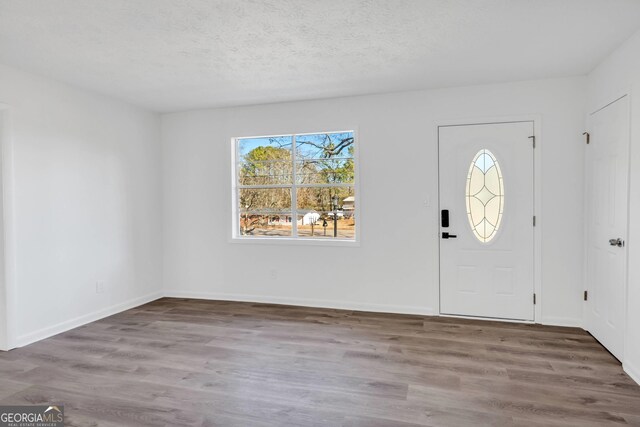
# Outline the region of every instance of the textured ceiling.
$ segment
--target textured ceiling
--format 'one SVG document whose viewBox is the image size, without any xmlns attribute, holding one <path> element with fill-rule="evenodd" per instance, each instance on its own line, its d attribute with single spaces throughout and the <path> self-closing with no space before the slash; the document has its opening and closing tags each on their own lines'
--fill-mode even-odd
<svg viewBox="0 0 640 427">
<path fill-rule="evenodd" d="M 225 0 L 0 0 L 0 62 L 127 100 L 156 111 L 164 111 L 306 99 L 585 74 L 640 27 L 640 0 Z"/>
</svg>

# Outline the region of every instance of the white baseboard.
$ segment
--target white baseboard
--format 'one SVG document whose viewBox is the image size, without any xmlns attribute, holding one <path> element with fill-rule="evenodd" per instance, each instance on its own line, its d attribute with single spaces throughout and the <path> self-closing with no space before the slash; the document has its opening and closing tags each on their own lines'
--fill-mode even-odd
<svg viewBox="0 0 640 427">
<path fill-rule="evenodd" d="M 386 313 L 421 315 L 430 316 L 440 314 L 431 307 L 362 303 L 349 301 L 326 300 L 256 295 L 188 291 L 176 290 L 168 290 L 163 292 L 157 292 L 108 307 L 99 311 L 62 322 L 18 337 L 11 347 L 21 347 L 86 324 L 150 302 L 163 297 L 186 298 L 246 302 L 278 304 L 322 308 L 351 310 Z M 544 317 L 540 323 L 547 325 L 577 327 L 582 327 L 582 319 Z M 625 369 L 636 382 L 640 376 L 640 370 L 634 368 L 627 363 Z"/>
<path fill-rule="evenodd" d="M 348 301 L 323 300 L 300 298 L 249 295 L 243 294 L 213 293 L 196 292 L 176 290 L 168 290 L 164 292 L 164 297 L 186 298 L 246 302 L 278 304 L 320 308 L 324 308 L 350 310 L 387 313 L 422 315 L 436 315 L 435 310 L 429 307 L 360 303 Z"/>
<path fill-rule="evenodd" d="M 554 326 L 575 327 L 579 328 L 583 328 L 583 323 L 582 319 L 578 318 L 551 317 L 547 316 L 542 318 L 539 323 L 545 325 Z"/>
<path fill-rule="evenodd" d="M 640 385 L 640 368 L 637 367 L 628 361 L 624 361 L 626 362 L 623 362 L 623 369 L 634 381 Z"/>
<path fill-rule="evenodd" d="M 453 314 L 440 313 L 438 316 L 443 317 L 459 319 L 475 320 L 486 321 L 504 323 L 512 323 L 531 324 L 535 324 L 535 322 L 530 320 L 509 319 L 501 318 L 474 316 L 459 315 Z"/>
<path fill-rule="evenodd" d="M 14 343 L 13 342 L 11 348 L 21 347 L 50 337 L 69 330 L 98 320 L 118 313 L 147 303 L 163 297 L 163 292 L 156 292 L 150 294 L 108 307 L 95 312 L 78 317 L 17 337 Z"/>
</svg>

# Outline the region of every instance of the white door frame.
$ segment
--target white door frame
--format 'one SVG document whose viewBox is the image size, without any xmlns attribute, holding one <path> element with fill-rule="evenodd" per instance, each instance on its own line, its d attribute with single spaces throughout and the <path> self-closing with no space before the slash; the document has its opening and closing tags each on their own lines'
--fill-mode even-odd
<svg viewBox="0 0 640 427">
<path fill-rule="evenodd" d="M 627 245 L 630 228 L 631 217 L 630 213 L 631 185 L 631 147 L 633 139 L 632 128 L 632 89 L 628 88 L 609 97 L 600 99 L 595 105 L 595 107 L 590 107 L 586 119 L 586 132 L 591 132 L 590 121 L 590 117 L 612 104 L 625 98 L 624 102 L 627 104 L 629 140 L 626 166 L 628 170 L 627 179 L 627 204 L 626 208 L 627 216 L 626 232 Z M 627 250 L 625 263 L 624 280 L 624 291 L 625 297 L 623 331 L 624 342 L 622 359 L 620 361 L 624 366 L 628 345 L 628 327 L 627 323 L 628 319 L 629 265 L 629 250 Z M 586 330 L 587 325 L 588 305 L 588 301 L 583 301 L 582 320 L 582 327 Z M 587 245 L 585 244 L 583 254 L 585 262 L 583 262 L 583 276 L 586 280 L 588 266 L 586 265 L 587 256 Z M 587 157 L 585 150 L 584 163 L 584 179 L 586 183 L 588 171 Z M 588 206 L 587 188 L 585 187 L 583 211 L 587 212 Z M 585 242 L 588 237 L 589 229 L 587 221 L 585 221 L 583 230 Z M 585 290 L 588 291 L 586 281 L 584 283 Z"/>
<path fill-rule="evenodd" d="M 496 321 L 526 323 L 542 323 L 542 300 L 543 302 L 541 251 L 542 229 L 544 220 L 541 216 L 542 207 L 541 198 L 542 157 L 540 152 L 543 148 L 542 122 L 541 115 L 519 115 L 517 116 L 504 116 L 446 119 L 436 121 L 435 131 L 435 139 L 438 145 L 438 196 L 437 213 L 438 259 L 438 306 L 437 315 L 445 317 L 459 317 L 470 318 L 466 316 L 459 316 L 442 314 L 440 304 L 440 256 L 439 227 L 440 198 L 439 149 L 439 128 L 444 126 L 512 123 L 517 122 L 533 122 L 536 147 L 533 151 L 534 159 L 534 214 L 536 218 L 536 225 L 534 229 L 534 291 L 536 295 L 536 304 L 534 308 L 534 321 L 527 321 L 509 320 L 494 318 L 482 318 Z"/>
</svg>

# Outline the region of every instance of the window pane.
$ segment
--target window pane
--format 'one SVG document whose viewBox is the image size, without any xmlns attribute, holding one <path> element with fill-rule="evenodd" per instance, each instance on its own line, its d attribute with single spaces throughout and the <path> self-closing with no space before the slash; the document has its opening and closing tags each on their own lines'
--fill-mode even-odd
<svg viewBox="0 0 640 427">
<path fill-rule="evenodd" d="M 297 189 L 298 236 L 303 237 L 309 237 L 351 239 L 355 239 L 355 195 L 353 187 L 334 187 L 330 188 L 314 187 L 305 187 Z M 336 210 L 332 204 L 333 196 L 337 197 L 338 205 Z"/>
<path fill-rule="evenodd" d="M 264 215 L 248 213 L 240 213 L 239 219 L 240 229 L 240 235 L 267 237 L 291 237 L 292 233 L 292 217 L 291 213 L 285 214 L 278 214 Z"/>
<path fill-rule="evenodd" d="M 341 133 L 333 133 L 302 135 L 296 136 L 296 165 L 297 183 L 301 184 L 326 183 L 354 183 L 354 137 L 352 132 L 343 132 Z"/>
<path fill-rule="evenodd" d="M 279 137 L 272 137 L 250 138 L 239 139 L 237 148 L 238 152 L 238 182 L 242 185 L 257 185 L 288 184 L 292 183 L 292 136 L 281 136 Z"/>
<path fill-rule="evenodd" d="M 272 188 L 268 189 L 239 189 L 239 222 L 241 235 L 266 236 L 291 236 L 292 232 L 291 191 L 289 188 Z"/>
</svg>

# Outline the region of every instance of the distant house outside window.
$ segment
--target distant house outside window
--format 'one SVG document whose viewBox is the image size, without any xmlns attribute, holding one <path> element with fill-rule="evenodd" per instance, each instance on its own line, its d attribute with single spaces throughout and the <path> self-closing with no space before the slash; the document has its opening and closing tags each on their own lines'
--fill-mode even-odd
<svg viewBox="0 0 640 427">
<path fill-rule="evenodd" d="M 356 142 L 354 131 L 331 132 L 257 137 L 243 137 L 233 139 L 234 163 L 234 205 L 233 237 L 237 239 L 276 239 L 356 241 L 357 220 L 356 191 Z"/>
</svg>

